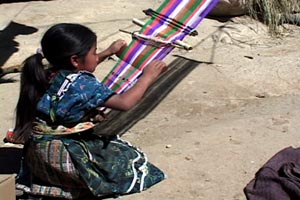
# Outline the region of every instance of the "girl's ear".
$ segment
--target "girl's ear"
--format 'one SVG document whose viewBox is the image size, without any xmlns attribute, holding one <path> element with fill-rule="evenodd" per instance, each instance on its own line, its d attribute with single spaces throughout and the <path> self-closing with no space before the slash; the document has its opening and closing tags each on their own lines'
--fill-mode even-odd
<svg viewBox="0 0 300 200">
<path fill-rule="evenodd" d="M 72 55 L 74 56 L 71 56 L 70 60 L 72 65 L 76 68 L 79 66 L 79 61 L 80 63 L 79 57 L 76 55 Z"/>
</svg>

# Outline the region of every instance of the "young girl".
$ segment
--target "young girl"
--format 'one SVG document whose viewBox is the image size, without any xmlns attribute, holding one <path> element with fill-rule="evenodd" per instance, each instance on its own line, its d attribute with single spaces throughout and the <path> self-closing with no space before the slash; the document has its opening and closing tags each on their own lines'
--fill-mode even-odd
<svg viewBox="0 0 300 200">
<path fill-rule="evenodd" d="M 127 110 L 137 104 L 149 86 L 166 68 L 165 63 L 156 60 L 150 63 L 145 69 L 142 76 L 135 85 L 126 92 L 121 94 L 116 94 L 96 79 L 92 74 L 99 63 L 109 56 L 120 53 L 121 49 L 127 44 L 122 40 L 118 40 L 101 53 L 97 54 L 96 37 L 95 33 L 83 25 L 62 23 L 53 26 L 44 35 L 41 42 L 42 51 L 25 59 L 21 78 L 20 94 L 16 110 L 16 120 L 14 142 L 24 143 L 24 156 L 20 173 L 17 180 L 17 188 L 22 190 L 27 194 L 42 197 L 57 197 L 67 199 L 90 199 L 101 197 L 112 197 L 142 191 L 161 181 L 165 178 L 164 173 L 147 161 L 145 154 L 117 136 L 97 136 L 93 129 L 97 120 L 101 116 L 97 108 L 105 106 L 112 109 Z M 51 65 L 42 65 L 44 57 Z"/>
</svg>

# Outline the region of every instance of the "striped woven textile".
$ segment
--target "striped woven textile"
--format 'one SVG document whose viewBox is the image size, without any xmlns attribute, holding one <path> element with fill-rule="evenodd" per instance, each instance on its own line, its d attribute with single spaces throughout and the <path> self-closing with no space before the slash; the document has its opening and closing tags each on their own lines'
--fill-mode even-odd
<svg viewBox="0 0 300 200">
<path fill-rule="evenodd" d="M 172 43 L 178 40 L 182 41 L 186 36 L 190 34 L 197 28 L 200 23 L 216 4 L 219 0 L 165 0 L 159 8 L 155 11 L 151 11 L 148 13 L 151 17 L 138 33 L 144 35 L 153 37 Z M 156 45 L 146 40 L 136 39 L 134 38 L 125 50 L 116 64 L 113 68 L 103 80 L 103 83 L 113 90 L 117 93 L 121 93 L 129 89 L 138 79 L 140 77 L 145 66 L 155 59 L 161 60 L 167 56 L 175 46 L 167 45 Z"/>
</svg>

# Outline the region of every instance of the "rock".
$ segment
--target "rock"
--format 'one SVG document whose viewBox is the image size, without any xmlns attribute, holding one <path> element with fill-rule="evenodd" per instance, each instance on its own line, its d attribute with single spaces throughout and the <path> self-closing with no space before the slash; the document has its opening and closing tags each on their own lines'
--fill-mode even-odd
<svg viewBox="0 0 300 200">
<path fill-rule="evenodd" d="M 246 6 L 245 0 L 220 0 L 213 10 L 211 11 L 209 15 L 212 16 L 223 17 L 238 16 L 246 14 Z"/>
</svg>

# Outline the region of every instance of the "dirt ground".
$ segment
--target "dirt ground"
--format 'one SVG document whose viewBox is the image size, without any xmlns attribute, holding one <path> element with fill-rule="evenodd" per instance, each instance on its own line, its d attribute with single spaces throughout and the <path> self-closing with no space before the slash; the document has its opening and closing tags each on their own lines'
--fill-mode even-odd
<svg viewBox="0 0 300 200">
<path fill-rule="evenodd" d="M 168 64 L 175 59 L 174 54 L 202 62 L 189 75 L 185 77 L 167 97 L 146 117 L 129 130 L 123 137 L 146 152 L 150 161 L 160 168 L 168 175 L 168 179 L 142 193 L 128 196 L 122 199 L 133 199 L 148 200 L 152 199 L 187 200 L 245 200 L 243 189 L 261 166 L 277 152 L 288 146 L 299 147 L 300 111 L 300 27 L 287 25 L 281 38 L 273 38 L 268 35 L 266 27 L 261 24 L 246 17 L 238 17 L 225 22 L 206 18 L 198 28 L 199 36 L 186 38 L 186 42 L 195 47 L 191 52 L 175 49 L 165 60 Z M 0 56 L 4 68 L 21 63 L 28 56 L 36 51 L 43 33 L 50 26 L 59 22 L 75 22 L 85 24 L 97 33 L 99 40 L 99 50 L 103 49 L 116 39 L 123 38 L 130 43 L 130 36 L 119 32 L 118 29 L 139 30 L 131 22 L 131 18 L 148 19 L 142 14 L 143 9 L 158 7 L 162 1 L 120 0 L 113 1 L 105 0 L 89 0 L 85 1 L 75 0 L 59 0 L 57 1 L 27 2 L 11 4 L 0 4 L 0 17 L 5 12 L 14 22 L 12 30 L 17 30 L 17 27 L 22 26 L 21 31 L 3 36 L 4 30 L 0 36 L 0 49 L 7 57 Z M 1 138 L 5 136 L 6 131 L 14 125 L 14 110 L 18 96 L 19 73 L 12 73 L 1 78 L 8 81 L 0 84 L 1 102 L 0 126 Z M 103 78 L 115 63 L 112 59 L 101 64 L 96 72 L 97 77 Z"/>
</svg>

